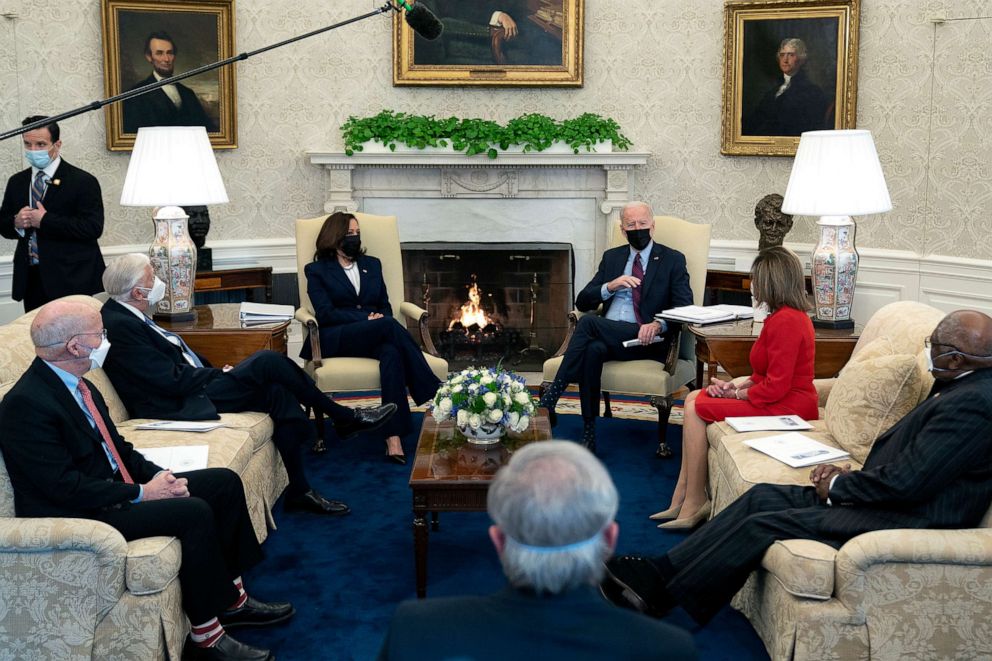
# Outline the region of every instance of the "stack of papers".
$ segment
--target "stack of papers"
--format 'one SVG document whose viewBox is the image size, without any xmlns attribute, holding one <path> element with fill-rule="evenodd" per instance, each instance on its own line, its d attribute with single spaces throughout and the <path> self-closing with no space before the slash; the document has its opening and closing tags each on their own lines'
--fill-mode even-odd
<svg viewBox="0 0 992 661">
<path fill-rule="evenodd" d="M 163 468 L 169 469 L 176 473 L 207 468 L 209 446 L 205 445 L 195 446 L 177 446 L 154 448 L 143 448 L 138 450 L 147 460 Z"/>
<path fill-rule="evenodd" d="M 849 453 L 839 449 L 828 446 L 797 432 L 789 433 L 751 440 L 745 440 L 744 444 L 768 455 L 794 468 L 799 468 L 833 461 L 849 457 Z"/>
<path fill-rule="evenodd" d="M 149 423 L 139 424 L 135 428 L 141 430 L 150 430 L 190 432 L 205 432 L 225 426 L 220 422 L 180 421 L 158 421 Z"/>
<path fill-rule="evenodd" d="M 747 306 L 729 305 L 723 304 L 710 306 L 699 306 L 691 305 L 665 310 L 655 317 L 660 319 L 699 324 L 707 324 L 753 318 L 753 309 Z"/>
<path fill-rule="evenodd" d="M 622 346 L 626 348 L 637 346 L 641 346 L 641 341 L 637 338 L 632 339 L 628 340 L 622 342 Z M 653 344 L 658 343 L 663 341 L 663 338 L 660 336 L 654 336 L 648 344 Z"/>
<path fill-rule="evenodd" d="M 295 310 L 293 306 L 289 305 L 264 304 L 249 302 L 242 302 L 240 306 L 239 318 L 244 323 L 277 323 L 285 321 L 289 321 L 294 318 Z"/>
<path fill-rule="evenodd" d="M 814 427 L 797 415 L 787 415 L 785 416 L 763 416 L 741 417 L 726 417 L 725 421 L 737 432 L 769 431 L 792 431 L 809 430 Z"/>
</svg>

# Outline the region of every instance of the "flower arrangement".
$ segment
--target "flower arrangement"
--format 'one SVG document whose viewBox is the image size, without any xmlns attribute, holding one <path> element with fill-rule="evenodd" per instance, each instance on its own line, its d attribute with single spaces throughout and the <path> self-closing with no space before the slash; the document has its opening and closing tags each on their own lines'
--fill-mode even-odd
<svg viewBox="0 0 992 661">
<path fill-rule="evenodd" d="M 499 427 L 521 433 L 527 429 L 536 407 L 536 402 L 527 389 L 524 377 L 497 368 L 469 368 L 450 375 L 437 391 L 431 407 L 433 417 L 439 422 L 454 418 L 458 427 L 464 430 L 473 432 L 494 430 Z"/>
</svg>

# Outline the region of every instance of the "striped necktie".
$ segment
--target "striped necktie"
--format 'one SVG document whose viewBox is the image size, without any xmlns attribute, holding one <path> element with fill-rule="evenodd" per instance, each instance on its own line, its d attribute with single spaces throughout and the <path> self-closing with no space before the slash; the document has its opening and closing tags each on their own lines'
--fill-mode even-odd
<svg viewBox="0 0 992 661">
<path fill-rule="evenodd" d="M 642 283 L 633 289 L 632 294 L 633 311 L 638 324 L 643 324 L 640 308 L 641 300 L 641 294 L 643 286 L 644 272 L 641 262 L 641 252 L 636 252 L 632 268 L 631 275 Z"/>
<path fill-rule="evenodd" d="M 133 484 L 135 483 L 129 472 L 123 462 L 115 446 L 105 421 L 95 403 L 92 393 L 85 382 L 81 378 L 77 386 L 86 407 L 92 417 L 97 428 L 109 453 L 120 472 L 123 481 L 128 484 Z"/>
<path fill-rule="evenodd" d="M 144 319 L 145 323 L 167 338 L 171 338 L 177 341 L 172 344 L 178 343 L 178 346 L 183 352 L 192 362 L 193 366 L 200 368 L 204 367 L 203 363 L 197 355 L 185 342 L 180 335 L 172 333 L 155 324 L 147 315 Z"/>
<path fill-rule="evenodd" d="M 30 204 L 31 208 L 37 208 L 39 203 L 44 197 L 47 187 L 46 175 L 43 170 L 39 170 L 36 175 L 32 183 L 30 193 Z M 28 244 L 29 260 L 31 265 L 37 265 L 39 262 L 37 236 L 35 229 L 28 229 Z"/>
</svg>

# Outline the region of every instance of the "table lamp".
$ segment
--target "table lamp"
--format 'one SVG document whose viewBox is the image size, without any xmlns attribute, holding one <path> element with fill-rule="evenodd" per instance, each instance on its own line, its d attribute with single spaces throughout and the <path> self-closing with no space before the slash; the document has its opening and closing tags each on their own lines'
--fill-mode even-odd
<svg viewBox="0 0 992 661">
<path fill-rule="evenodd" d="M 802 133 L 782 207 L 783 212 L 796 215 L 819 216 L 820 238 L 812 257 L 812 280 L 815 303 L 814 325 L 823 328 L 853 328 L 852 307 L 859 259 L 855 246 L 856 226 L 852 216 L 879 213 L 891 210 L 892 205 L 871 133 L 866 130 L 828 130 Z"/>
<path fill-rule="evenodd" d="M 166 283 L 166 294 L 160 302 L 155 316 L 173 321 L 192 320 L 196 257 L 196 248 L 188 232 L 188 216 L 181 206 L 209 205 L 228 202 L 228 198 L 205 127 L 142 127 L 138 131 L 122 191 L 121 205 L 154 207 L 155 238 L 147 251 L 156 275 Z"/>
</svg>

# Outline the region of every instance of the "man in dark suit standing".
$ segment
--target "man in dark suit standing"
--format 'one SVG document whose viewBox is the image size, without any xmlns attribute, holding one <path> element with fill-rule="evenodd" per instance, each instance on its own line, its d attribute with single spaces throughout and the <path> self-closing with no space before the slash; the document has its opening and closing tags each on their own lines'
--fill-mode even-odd
<svg viewBox="0 0 992 661">
<path fill-rule="evenodd" d="M 12 176 L 8 181 L 0 208 L 0 235 L 17 241 L 13 262 L 12 299 L 23 302 L 26 312 L 54 299 L 73 294 L 92 294 L 102 290 L 101 278 L 104 263 L 98 242 L 105 226 L 101 188 L 96 178 L 62 159 L 59 124 L 51 123 L 23 134 L 24 153 L 31 167 Z M 46 118 L 42 116 L 30 116 L 21 123 L 26 125 Z"/>
<path fill-rule="evenodd" d="M 876 440 L 860 472 L 832 465 L 819 465 L 810 472 L 811 487 L 762 484 L 755 486 L 690 537 L 663 556 L 649 559 L 635 556 L 618 557 L 607 564 L 608 579 L 603 584 L 604 593 L 616 603 L 658 615 L 677 605 L 704 624 L 741 588 L 752 570 L 757 569 L 768 547 L 777 540 L 806 539 L 820 541 L 838 548 L 855 536 L 874 530 L 927 528 L 950 529 L 975 527 L 989 508 L 992 490 L 992 317 L 966 310 L 951 313 L 940 322 L 927 342 L 935 383 L 929 397 Z"/>
<path fill-rule="evenodd" d="M 488 511 L 494 523 L 488 531 L 510 585 L 493 595 L 430 599 L 401 603 L 392 621 L 378 659 L 396 661 L 407 659 L 470 659 L 477 661 L 516 659 L 568 659 L 572 661 L 664 659 L 696 659 L 696 653 L 690 635 L 675 627 L 608 606 L 594 588 L 603 575 L 602 560 L 614 552 L 619 528 L 614 519 L 618 508 L 618 493 L 605 467 L 589 452 L 571 442 L 549 441 L 526 445 L 497 473 L 488 492 Z"/>
<path fill-rule="evenodd" d="M 345 503 L 325 498 L 310 486 L 303 468 L 302 447 L 311 445 L 316 436 L 315 427 L 300 404 L 321 410 L 333 420 L 339 437 L 344 438 L 382 426 L 395 413 L 396 405 L 352 409 L 336 403 L 319 391 L 310 377 L 286 356 L 270 351 L 259 351 L 234 367 L 212 368 L 187 346 L 180 337 L 161 328 L 147 314 L 163 296 L 166 286 L 155 275 L 148 257 L 142 254 L 128 254 L 113 260 L 104 273 L 104 288 L 111 297 L 102 308 L 102 317 L 113 346 L 108 357 L 106 372 L 130 413 L 139 417 L 185 420 L 218 419 L 221 412 L 260 411 L 270 414 L 274 424 L 273 440 L 284 462 L 289 478 L 284 508 L 331 515 L 347 515 L 351 510 Z"/>
<path fill-rule="evenodd" d="M 541 398 L 539 405 L 548 409 L 554 426 L 554 407 L 569 383 L 578 382 L 584 427 L 582 443 L 595 451 L 595 421 L 599 410 L 602 366 L 606 361 L 650 359 L 664 362 L 670 341 L 666 336 L 668 329 L 665 322 L 655 320 L 654 315 L 665 309 L 692 304 L 693 300 L 684 254 L 653 241 L 655 221 L 651 207 L 643 202 L 630 202 L 621 211 L 621 228 L 630 245 L 607 249 L 593 279 L 577 296 L 576 307 L 581 311 L 594 311 L 602 304 L 603 316 L 588 313 L 580 318 L 565 353 L 558 373 Z M 642 344 L 625 348 L 622 342 L 638 338 Z M 662 337 L 662 342 L 653 342 L 656 337 Z"/>
<path fill-rule="evenodd" d="M 826 120 L 826 113 L 829 106 L 829 99 L 819 87 L 809 79 L 803 68 L 807 59 L 807 47 L 801 39 L 791 38 L 782 41 L 776 57 L 782 77 L 773 88 L 767 91 L 757 106 L 743 122 L 742 135 L 775 136 L 799 136 L 805 131 L 831 129 Z"/>
<path fill-rule="evenodd" d="M 123 106 L 124 133 L 136 133 L 141 126 L 204 126 L 208 132 L 217 131 L 216 123 L 208 116 L 195 92 L 183 84 L 176 82 L 124 101 Z M 145 58 L 152 66 L 152 74 L 131 89 L 138 88 L 173 76 L 175 59 L 178 54 L 178 49 L 173 38 L 166 31 L 152 32 L 145 40 Z"/>
<path fill-rule="evenodd" d="M 290 603 L 264 603 L 247 596 L 240 575 L 263 557 L 248 514 L 240 476 L 224 467 L 174 474 L 144 459 L 117 431 L 99 390 L 82 377 L 89 369 L 101 367 L 109 346 L 99 313 L 79 302 L 57 301 L 45 305 L 33 319 L 30 330 L 37 357 L 0 404 L 0 446 L 13 488 L 16 515 L 24 517 L 66 517 L 94 519 L 112 526 L 128 540 L 160 535 L 178 537 L 183 552 L 179 575 L 184 609 L 192 624 L 191 638 L 200 659 L 272 659 L 268 651 L 245 645 L 225 634 L 225 627 L 272 624 L 289 619 L 295 611 Z"/>
</svg>

